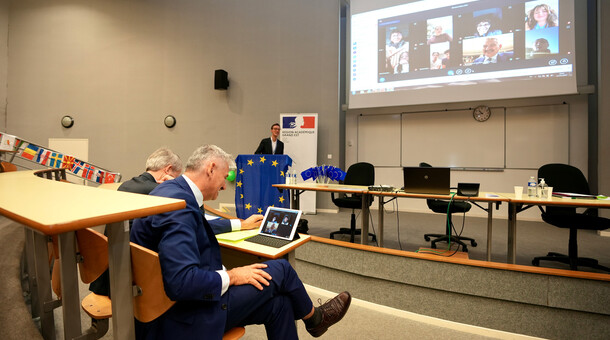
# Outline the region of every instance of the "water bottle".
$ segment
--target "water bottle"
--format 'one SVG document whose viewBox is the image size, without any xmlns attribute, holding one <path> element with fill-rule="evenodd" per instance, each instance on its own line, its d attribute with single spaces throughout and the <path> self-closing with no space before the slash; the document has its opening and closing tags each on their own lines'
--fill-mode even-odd
<svg viewBox="0 0 610 340">
<path fill-rule="evenodd" d="M 536 180 L 534 176 L 531 176 L 528 182 L 527 193 L 528 197 L 535 197 L 536 195 L 537 187 Z"/>
</svg>

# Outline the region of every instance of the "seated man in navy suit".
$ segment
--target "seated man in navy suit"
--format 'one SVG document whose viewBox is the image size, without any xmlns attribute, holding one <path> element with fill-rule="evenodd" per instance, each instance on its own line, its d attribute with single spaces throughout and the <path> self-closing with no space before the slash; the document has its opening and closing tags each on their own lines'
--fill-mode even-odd
<svg viewBox="0 0 610 340">
<path fill-rule="evenodd" d="M 259 145 L 254 154 L 283 154 L 284 148 L 284 144 L 278 138 L 280 131 L 280 126 L 277 122 L 271 126 L 271 137 L 262 139 Z"/>
<path fill-rule="evenodd" d="M 216 146 L 207 145 L 198 148 L 188 160 L 184 174 L 157 186 L 150 194 L 186 200 L 186 208 L 179 210 L 136 219 L 131 230 L 131 241 L 158 252 L 162 271 L 165 293 L 177 303 L 160 317 L 150 323 L 142 323 L 136 320 L 136 338 L 141 339 L 193 339 L 198 338 L 221 339 L 224 332 L 234 327 L 252 324 L 265 324 L 268 339 L 298 339 L 294 320 L 303 319 L 308 332 L 316 337 L 321 336 L 332 325 L 342 319 L 350 305 L 351 297 L 348 292 L 343 292 L 319 307 L 314 306 L 297 274 L 286 260 L 275 260 L 227 270 L 222 265 L 219 245 L 209 224 L 199 210 L 204 200 L 215 200 L 220 190 L 224 190 L 232 157 Z"/>
<path fill-rule="evenodd" d="M 182 173 L 183 167 L 181 159 L 169 149 L 165 147 L 161 147 L 153 152 L 147 159 L 146 164 L 146 171 L 138 176 L 124 182 L 119 186 L 118 191 L 123 191 L 148 195 L 157 186 L 164 181 L 178 177 Z M 215 234 L 239 230 L 255 229 L 259 227 L 262 220 L 263 216 L 259 214 L 254 214 L 243 221 L 236 219 L 216 219 L 210 220 L 210 224 Z M 108 269 L 100 277 L 91 283 L 89 289 L 93 292 L 99 295 L 109 296 L 110 283 Z M 206 213 L 203 209 L 201 213 Z M 131 227 L 132 221 L 129 222 Z"/>
<path fill-rule="evenodd" d="M 485 39 L 485 42 L 483 46 L 483 54 L 472 62 L 475 64 L 486 64 L 493 63 L 502 62 L 510 60 L 513 56 L 513 52 L 498 52 L 501 50 L 502 46 L 495 37 L 490 37 Z"/>
</svg>

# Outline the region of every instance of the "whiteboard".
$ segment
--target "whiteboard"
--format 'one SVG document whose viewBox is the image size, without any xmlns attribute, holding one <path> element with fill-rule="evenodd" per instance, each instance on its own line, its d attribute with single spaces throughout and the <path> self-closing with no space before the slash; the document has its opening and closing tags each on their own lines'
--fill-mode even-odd
<svg viewBox="0 0 610 340">
<path fill-rule="evenodd" d="M 550 105 L 506 108 L 506 132 L 507 136 L 506 151 L 506 168 L 531 168 L 536 169 L 545 164 L 552 163 L 560 163 L 569 164 L 569 105 Z"/>
<path fill-rule="evenodd" d="M 358 161 L 370 162 L 376 166 L 398 167 L 403 166 L 418 166 L 420 162 L 426 162 L 434 166 L 441 166 L 462 168 L 517 169 L 536 169 L 546 163 L 562 163 L 569 164 L 569 105 L 565 104 L 516 107 L 492 107 L 490 120 L 479 122 L 474 120 L 471 109 L 376 115 L 362 115 L 358 117 Z"/>
<path fill-rule="evenodd" d="M 505 147 L 504 112 L 504 108 L 491 108 L 491 116 L 486 122 L 479 122 L 473 119 L 472 110 L 463 110 L 411 113 L 402 114 L 402 166 L 418 166 L 420 162 L 426 162 L 434 166 L 457 167 L 504 168 Z"/>
<path fill-rule="evenodd" d="M 362 115 L 358 117 L 358 162 L 367 162 L 377 166 L 401 166 L 401 114 L 393 114 L 391 115 Z"/>
</svg>

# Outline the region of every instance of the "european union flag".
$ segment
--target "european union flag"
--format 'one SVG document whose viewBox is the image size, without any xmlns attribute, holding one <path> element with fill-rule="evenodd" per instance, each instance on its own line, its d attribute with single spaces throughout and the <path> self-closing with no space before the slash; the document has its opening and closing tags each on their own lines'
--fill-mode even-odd
<svg viewBox="0 0 610 340">
<path fill-rule="evenodd" d="M 268 206 L 289 208 L 289 191 L 284 189 L 282 193 L 276 188 L 272 187 L 273 184 L 282 184 L 286 183 L 286 179 L 288 167 L 292 165 L 292 159 L 286 155 L 239 155 L 236 159 L 237 169 L 235 199 L 237 217 L 244 219 L 253 214 L 264 214 Z"/>
</svg>

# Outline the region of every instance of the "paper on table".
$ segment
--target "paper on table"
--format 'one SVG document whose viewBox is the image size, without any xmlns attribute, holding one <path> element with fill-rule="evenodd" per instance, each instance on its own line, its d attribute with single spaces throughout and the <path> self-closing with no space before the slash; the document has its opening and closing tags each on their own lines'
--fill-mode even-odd
<svg viewBox="0 0 610 340">
<path fill-rule="evenodd" d="M 552 194 L 557 197 L 563 197 L 576 198 L 591 199 L 595 199 L 598 197 L 595 195 L 590 195 L 574 193 L 560 192 L 553 192 Z"/>
<path fill-rule="evenodd" d="M 255 235 L 258 234 L 258 229 L 251 229 L 253 230 L 249 230 L 230 232 L 215 235 L 218 240 L 229 241 L 236 242 L 234 241 L 239 241 L 244 239 Z"/>
</svg>

